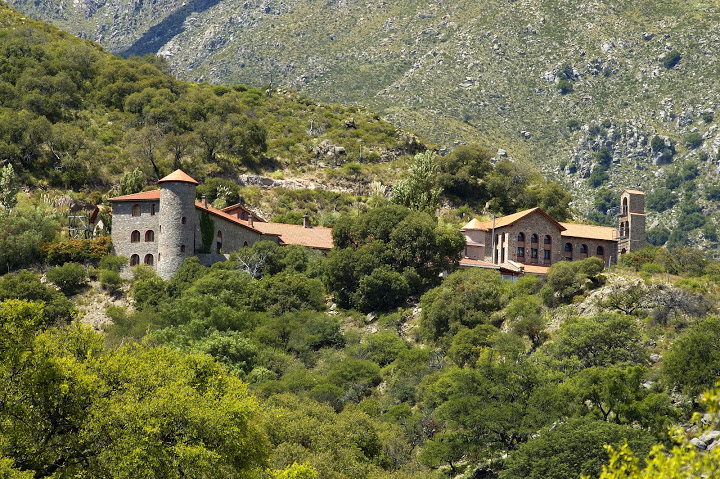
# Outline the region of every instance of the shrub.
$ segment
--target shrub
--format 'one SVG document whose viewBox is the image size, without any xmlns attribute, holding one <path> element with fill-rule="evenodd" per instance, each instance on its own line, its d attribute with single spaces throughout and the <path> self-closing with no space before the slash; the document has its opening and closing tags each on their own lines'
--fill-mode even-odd
<svg viewBox="0 0 720 479">
<path fill-rule="evenodd" d="M 707 112 L 703 112 L 701 115 L 702 120 L 707 124 L 712 123 L 713 119 L 714 119 L 714 115 L 712 112 L 706 111 Z"/>
<path fill-rule="evenodd" d="M 98 275 L 102 288 L 111 292 L 116 292 L 122 284 L 122 279 L 119 274 L 115 271 L 105 269 L 101 269 Z"/>
<path fill-rule="evenodd" d="M 659 226 L 646 231 L 646 241 L 654 246 L 662 246 L 668 241 L 671 231 L 663 226 Z"/>
<path fill-rule="evenodd" d="M 117 273 L 121 272 L 124 267 L 128 265 L 128 258 L 121 256 L 117 256 L 110 254 L 106 254 L 108 255 L 103 256 L 98 265 L 98 269 L 113 271 Z"/>
<path fill-rule="evenodd" d="M 558 83 L 557 85 L 558 91 L 561 95 L 564 95 L 573 92 L 574 90 L 573 84 L 569 81 L 565 79 L 561 79 Z"/>
<path fill-rule="evenodd" d="M 648 209 L 659 212 L 665 211 L 673 207 L 677 201 L 677 196 L 675 193 L 664 187 L 660 187 L 655 189 L 647 195 L 647 205 Z"/>
<path fill-rule="evenodd" d="M 357 290 L 354 296 L 354 303 L 357 309 L 365 313 L 377 310 L 389 310 L 401 305 L 405 300 L 409 293 L 409 288 L 408 283 L 402 275 L 392 270 L 389 266 L 383 265 L 361 279 Z"/>
<path fill-rule="evenodd" d="M 673 50 L 668 52 L 663 61 L 663 66 L 668 69 L 672 68 L 682 59 L 680 54 L 677 50 Z"/>
<path fill-rule="evenodd" d="M 111 238 L 107 236 L 103 236 L 95 239 L 70 239 L 66 241 L 58 242 L 44 242 L 41 246 L 41 256 L 45 262 L 51 265 L 58 265 L 72 262 L 79 263 L 87 261 L 95 263 L 110 253 L 112 247 Z"/>
<path fill-rule="evenodd" d="M 683 139 L 685 146 L 689 149 L 693 149 L 697 148 L 702 145 L 703 141 L 702 135 L 698 132 L 692 132 L 685 135 Z"/>
<path fill-rule="evenodd" d="M 77 263 L 65 263 L 64 265 L 50 269 L 47 273 L 47 279 L 59 287 L 62 292 L 66 294 L 72 294 L 80 290 L 87 282 L 87 274 L 85 268 L 81 265 Z"/>
<path fill-rule="evenodd" d="M 609 176 L 607 172 L 603 168 L 598 165 L 592 171 L 589 178 L 588 177 L 588 182 L 591 187 L 598 187 L 604 184 L 609 181 Z"/>
<path fill-rule="evenodd" d="M 713 385 L 720 376 L 720 349 L 716 346 L 720 341 L 720 320 L 716 317 L 710 317 L 694 326 L 674 341 L 664 356 L 662 364 L 664 377 L 671 387 L 676 386 L 680 388 L 685 392 L 694 396 Z"/>
</svg>

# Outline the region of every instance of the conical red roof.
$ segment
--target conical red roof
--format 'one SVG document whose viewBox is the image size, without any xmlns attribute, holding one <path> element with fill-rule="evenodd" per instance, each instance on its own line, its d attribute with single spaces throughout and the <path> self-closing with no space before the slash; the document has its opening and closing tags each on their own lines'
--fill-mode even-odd
<svg viewBox="0 0 720 479">
<path fill-rule="evenodd" d="M 181 170 L 179 169 L 163 178 L 158 181 L 158 183 L 167 182 L 182 182 L 191 183 L 197 185 L 198 183 L 197 181 Z"/>
</svg>

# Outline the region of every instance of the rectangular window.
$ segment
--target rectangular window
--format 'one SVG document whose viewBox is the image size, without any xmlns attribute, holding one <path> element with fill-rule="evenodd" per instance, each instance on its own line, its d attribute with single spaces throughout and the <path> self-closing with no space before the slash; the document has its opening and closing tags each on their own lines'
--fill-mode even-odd
<svg viewBox="0 0 720 479">
<path fill-rule="evenodd" d="M 181 245 L 180 247 L 180 251 L 183 252 L 185 252 L 185 245 Z"/>
<path fill-rule="evenodd" d="M 538 249 L 536 248 L 531 248 L 531 258 L 537 258 L 538 256 Z"/>
<path fill-rule="evenodd" d="M 517 250 L 517 257 L 524 257 L 524 247 L 518 247 Z"/>
<path fill-rule="evenodd" d="M 550 260 L 551 258 L 551 250 L 545 249 L 543 259 L 546 260 Z"/>
</svg>

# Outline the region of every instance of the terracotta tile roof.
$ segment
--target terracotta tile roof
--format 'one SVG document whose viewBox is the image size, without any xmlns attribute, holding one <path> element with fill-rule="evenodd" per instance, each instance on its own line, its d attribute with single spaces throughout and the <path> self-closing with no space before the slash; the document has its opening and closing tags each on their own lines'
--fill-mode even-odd
<svg viewBox="0 0 720 479">
<path fill-rule="evenodd" d="M 257 233 L 270 234 L 272 235 L 274 233 L 265 233 L 254 227 L 252 227 L 245 221 L 238 219 L 236 216 L 230 215 L 220 210 L 214 208 L 210 206 L 206 207 L 203 206 L 202 203 L 196 201 L 195 204 L 196 208 L 199 209 L 237 224 Z"/>
<path fill-rule="evenodd" d="M 483 223 L 478 220 L 479 219 L 474 218 L 464 226 L 461 229 L 461 231 L 466 230 L 485 230 L 485 229 L 482 225 Z"/>
<path fill-rule="evenodd" d="M 571 237 L 592 239 L 609 241 L 613 241 L 617 240 L 617 230 L 612 227 L 588 225 L 569 223 L 559 223 L 565 227 L 565 231 L 562 231 L 561 236 L 566 237 Z"/>
<path fill-rule="evenodd" d="M 157 183 L 174 181 L 175 182 L 184 182 L 191 183 L 196 185 L 200 184 L 196 180 L 191 177 L 181 170 L 179 169 L 159 180 Z"/>
<path fill-rule="evenodd" d="M 252 212 L 254 216 L 254 220 L 261 222 L 266 222 L 266 220 L 260 216 L 253 212 L 248 208 L 242 204 L 239 203 L 222 208 L 222 211 L 232 215 L 236 214 L 236 210 L 243 210 L 248 214 Z"/>
<path fill-rule="evenodd" d="M 565 228 L 564 227 L 541 209 L 536 207 L 505 216 L 496 218 L 494 225 L 496 229 L 513 224 L 519 220 L 527 216 L 535 213 L 539 213 L 558 226 L 561 231 Z M 482 230 L 486 231 L 492 229 L 494 221 L 490 220 L 483 222 L 481 222 L 475 219 L 467 224 L 463 229 L 467 229 Z M 467 227 L 472 224 L 470 228 Z"/>
<path fill-rule="evenodd" d="M 476 267 L 499 270 L 501 266 L 484 261 L 467 258 L 462 258 L 459 263 L 460 266 L 471 267 Z"/>
<path fill-rule="evenodd" d="M 160 190 L 154 190 L 133 194 L 127 195 L 111 198 L 107 201 L 115 202 L 120 201 L 156 201 L 160 199 Z"/>
<path fill-rule="evenodd" d="M 633 189 L 624 189 L 623 192 L 627 192 L 633 194 L 639 194 L 644 195 L 646 194 L 642 191 Z"/>
<path fill-rule="evenodd" d="M 542 275 L 546 275 L 551 267 L 547 266 L 535 265 L 531 265 L 525 264 L 523 268 L 524 272 L 526 273 Z"/>
<path fill-rule="evenodd" d="M 332 228 L 318 227 L 305 228 L 303 225 L 294 225 L 278 223 L 261 223 L 254 223 L 254 227 L 266 234 L 279 235 L 281 244 L 292 245 L 298 245 L 317 249 L 328 250 L 333 248 L 332 232 Z"/>
</svg>

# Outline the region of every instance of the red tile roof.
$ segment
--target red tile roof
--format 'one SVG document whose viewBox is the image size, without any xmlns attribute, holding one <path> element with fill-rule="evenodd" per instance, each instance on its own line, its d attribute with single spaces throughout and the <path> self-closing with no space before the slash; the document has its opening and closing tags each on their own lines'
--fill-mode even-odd
<svg viewBox="0 0 720 479">
<path fill-rule="evenodd" d="M 202 203 L 196 201 L 194 206 L 198 209 L 202 210 L 231 222 L 232 222 L 250 230 L 257 233 L 268 234 L 273 235 L 273 233 L 265 233 L 254 227 L 252 227 L 245 221 L 238 219 L 236 216 L 230 215 L 220 210 L 214 208 L 210 206 L 206 207 L 203 206 Z"/>
<path fill-rule="evenodd" d="M 256 221 L 262 222 L 266 222 L 266 220 L 255 213 L 242 204 L 238 203 L 233 205 L 222 208 L 222 211 L 232 215 L 236 215 L 236 210 L 243 210 L 248 214 L 253 213 L 254 219 Z"/>
<path fill-rule="evenodd" d="M 462 258 L 459 263 L 460 266 L 471 267 L 477 267 L 484 268 L 500 270 L 500 266 L 484 261 L 467 258 Z"/>
<path fill-rule="evenodd" d="M 556 224 L 561 231 L 564 229 L 563 225 L 555 220 L 541 209 L 536 207 L 505 216 L 495 218 L 494 226 L 496 229 L 513 224 L 519 220 L 531 214 L 536 213 L 540 214 L 553 223 Z M 490 220 L 483 222 L 473 219 L 461 229 L 466 230 L 482 230 L 486 231 L 493 228 L 493 220 Z"/>
<path fill-rule="evenodd" d="M 165 182 L 172 182 L 170 181 L 179 182 L 184 182 L 191 183 L 196 185 L 200 184 L 196 180 L 191 177 L 181 170 L 179 169 L 159 180 L 158 183 Z"/>
<path fill-rule="evenodd" d="M 612 227 L 588 225 L 569 223 L 559 223 L 565 227 L 565 231 L 561 231 L 561 236 L 601 240 L 609 241 L 613 241 L 617 240 L 617 230 Z"/>
<path fill-rule="evenodd" d="M 530 265 L 526 264 L 524 265 L 523 266 L 523 271 L 526 273 L 541 275 L 547 275 L 548 272 L 550 268 L 549 266 L 534 265 Z"/>
<path fill-rule="evenodd" d="M 329 250 L 333 248 L 332 229 L 323 227 L 314 227 L 306 228 L 301 225 L 294 225 L 278 223 L 261 223 L 254 223 L 254 227 L 266 234 L 279 235 L 281 244 L 290 245 L 297 245 L 324 250 Z"/>
<path fill-rule="evenodd" d="M 138 193 L 111 198 L 107 201 L 115 202 L 120 201 L 156 201 L 160 199 L 160 189 Z"/>
</svg>

